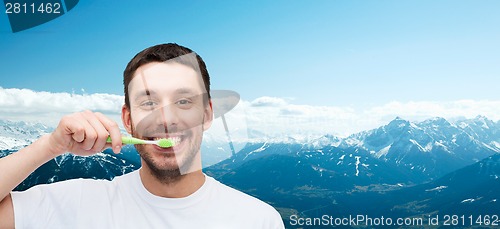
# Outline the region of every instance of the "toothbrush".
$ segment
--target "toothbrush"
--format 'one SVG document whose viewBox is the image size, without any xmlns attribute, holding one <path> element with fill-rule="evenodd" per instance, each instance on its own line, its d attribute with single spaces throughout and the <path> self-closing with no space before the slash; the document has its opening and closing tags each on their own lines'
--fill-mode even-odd
<svg viewBox="0 0 500 229">
<path fill-rule="evenodd" d="M 132 137 L 124 136 L 122 136 L 122 143 L 125 144 L 155 144 L 163 148 L 167 148 L 172 147 L 176 145 L 176 143 L 175 141 L 171 139 L 167 139 L 163 138 L 155 141 L 153 140 L 144 140 Z M 106 143 L 110 143 L 112 142 L 110 137 L 108 136 Z"/>
</svg>

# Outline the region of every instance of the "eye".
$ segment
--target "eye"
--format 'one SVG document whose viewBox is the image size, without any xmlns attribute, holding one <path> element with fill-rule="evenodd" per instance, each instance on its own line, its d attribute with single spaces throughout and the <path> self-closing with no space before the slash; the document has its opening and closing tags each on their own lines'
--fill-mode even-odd
<svg viewBox="0 0 500 229">
<path fill-rule="evenodd" d="M 156 102 L 149 100 L 147 101 L 145 101 L 140 104 L 141 107 L 152 107 L 156 105 Z"/>
<path fill-rule="evenodd" d="M 186 99 L 184 99 L 177 101 L 177 104 L 184 105 L 185 105 L 190 103 L 190 101 Z"/>
<path fill-rule="evenodd" d="M 192 105 L 192 101 L 188 99 L 180 99 L 174 103 L 180 107 L 180 108 L 187 109 L 191 107 Z"/>
</svg>

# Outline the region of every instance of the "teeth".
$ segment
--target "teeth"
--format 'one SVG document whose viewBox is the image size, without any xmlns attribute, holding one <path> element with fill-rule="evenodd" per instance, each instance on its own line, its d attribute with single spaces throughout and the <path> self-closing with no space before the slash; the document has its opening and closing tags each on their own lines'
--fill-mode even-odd
<svg viewBox="0 0 500 229">
<path fill-rule="evenodd" d="M 181 138 L 179 137 L 170 137 L 172 138 L 168 138 L 173 142 L 175 143 L 173 144 L 178 144 L 181 140 Z"/>
<path fill-rule="evenodd" d="M 181 140 L 181 138 L 179 137 L 172 137 L 168 138 L 170 141 L 174 142 L 174 144 L 176 144 L 180 142 Z M 155 137 L 154 140 L 157 141 L 164 138 L 159 137 Z"/>
</svg>

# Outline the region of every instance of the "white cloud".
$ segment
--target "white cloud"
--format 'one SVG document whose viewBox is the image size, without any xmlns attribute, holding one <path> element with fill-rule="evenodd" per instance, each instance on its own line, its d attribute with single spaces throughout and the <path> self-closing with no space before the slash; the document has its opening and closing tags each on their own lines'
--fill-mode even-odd
<svg viewBox="0 0 500 229">
<path fill-rule="evenodd" d="M 0 118 L 16 121 L 18 120 L 27 121 L 34 121 L 39 122 L 53 126 L 57 124 L 59 120 L 63 115 L 88 109 L 88 110 L 97 111 L 113 116 L 113 119 L 117 120 L 124 102 L 124 97 L 118 95 L 97 93 L 93 94 L 81 94 L 57 93 L 42 91 L 35 91 L 27 89 L 5 88 L 0 88 Z"/>
<path fill-rule="evenodd" d="M 251 102 L 251 106 L 257 107 L 268 106 L 280 107 L 286 105 L 287 103 L 283 98 L 279 98 L 273 97 L 264 96 L 256 99 Z"/>
<path fill-rule="evenodd" d="M 245 113 L 248 128 L 271 135 L 296 135 L 333 134 L 345 134 L 344 131 L 351 128 L 349 125 L 356 121 L 359 115 L 351 107 L 337 107 L 317 106 L 292 104 L 281 98 L 263 97 L 250 102 L 241 101 L 240 104 Z"/>
<path fill-rule="evenodd" d="M 245 138 L 248 129 L 255 130 L 271 136 L 300 135 L 335 134 L 343 136 L 361 131 L 378 127 L 387 123 L 397 116 L 413 121 L 419 121 L 433 117 L 443 117 L 448 119 L 467 118 L 473 118 L 478 115 L 483 115 L 495 121 L 500 120 L 500 100 L 464 100 L 444 102 L 427 101 L 401 102 L 396 101 L 361 109 L 355 109 L 351 107 L 329 106 L 317 106 L 293 104 L 290 99 L 265 96 L 251 101 L 242 100 L 235 109 L 225 115 L 230 130 L 235 138 Z M 120 110 L 123 103 L 123 96 L 108 94 L 78 94 L 43 92 L 39 92 L 26 89 L 5 89 L 0 87 L 0 119 L 4 119 L 16 121 L 32 121 L 55 126 L 63 115 L 87 109 L 104 113 L 121 125 Z M 211 133 L 221 136 L 225 135 L 221 121 L 215 120 Z"/>
<path fill-rule="evenodd" d="M 443 117 L 450 120 L 454 120 L 460 118 L 473 118 L 479 115 L 483 115 L 495 121 L 500 120 L 500 101 L 490 100 L 464 100 L 445 102 L 426 101 L 410 102 L 392 102 L 376 106 L 368 107 L 364 109 L 355 109 L 351 107 L 319 106 L 292 104 L 281 98 L 263 97 L 250 102 L 241 101 L 239 106 L 242 106 L 246 116 L 246 121 L 249 128 L 272 135 L 289 135 L 334 134 L 344 136 L 361 131 L 376 128 L 387 123 L 398 116 L 411 121 L 422 121 L 429 118 L 436 117 Z"/>
</svg>

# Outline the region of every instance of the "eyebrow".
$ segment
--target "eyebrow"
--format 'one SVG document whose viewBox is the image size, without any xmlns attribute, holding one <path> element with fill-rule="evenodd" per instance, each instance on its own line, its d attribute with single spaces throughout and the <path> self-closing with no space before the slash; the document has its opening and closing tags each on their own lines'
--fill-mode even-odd
<svg viewBox="0 0 500 229">
<path fill-rule="evenodd" d="M 177 89 L 173 92 L 176 94 L 195 94 L 194 90 L 193 90 L 189 88 L 181 88 Z"/>
<path fill-rule="evenodd" d="M 135 98 L 139 98 L 145 96 L 147 96 L 156 95 L 155 91 L 145 90 L 139 92 L 138 93 L 135 97 Z"/>
<path fill-rule="evenodd" d="M 189 88 L 179 88 L 174 91 L 174 94 L 187 95 L 192 95 L 196 94 L 195 91 Z M 139 98 L 145 96 L 156 96 L 157 93 L 154 91 L 147 89 L 148 90 L 143 90 L 137 93 L 135 97 L 135 98 Z"/>
</svg>

